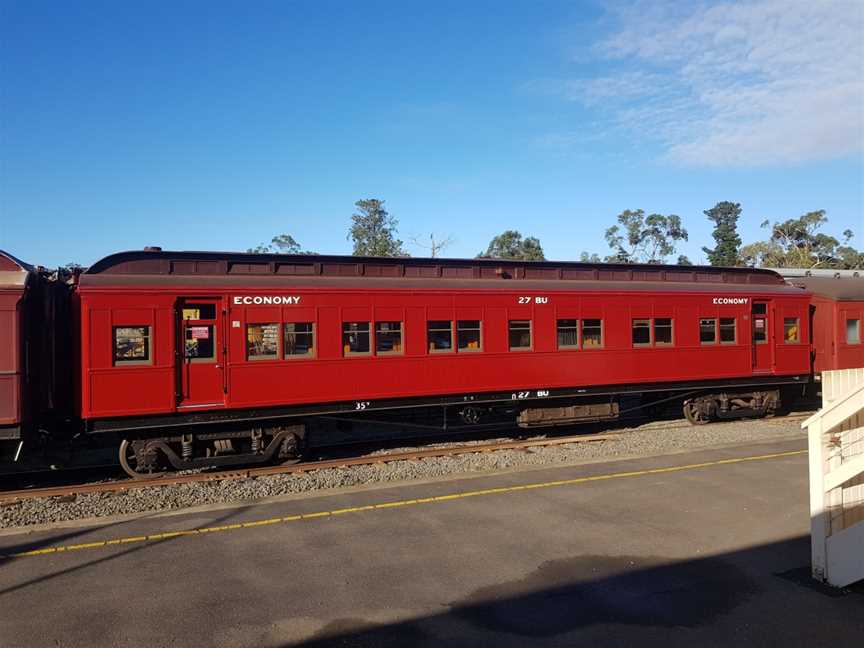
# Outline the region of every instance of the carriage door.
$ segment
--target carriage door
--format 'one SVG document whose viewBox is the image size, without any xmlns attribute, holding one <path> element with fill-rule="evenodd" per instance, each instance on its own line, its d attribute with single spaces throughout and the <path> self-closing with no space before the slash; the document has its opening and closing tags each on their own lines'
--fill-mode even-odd
<svg viewBox="0 0 864 648">
<path fill-rule="evenodd" d="M 753 373 L 771 373 L 771 360 L 773 349 L 773 331 L 770 320 L 768 302 L 762 301 L 753 301 L 752 306 L 751 318 L 752 322 L 752 333 Z"/>
<path fill-rule="evenodd" d="M 224 335 L 221 299 L 215 298 L 184 298 L 179 301 L 177 310 L 178 316 L 178 340 L 177 357 L 179 370 L 178 385 L 178 408 L 191 407 L 223 406 L 225 402 L 224 379 Z"/>
</svg>

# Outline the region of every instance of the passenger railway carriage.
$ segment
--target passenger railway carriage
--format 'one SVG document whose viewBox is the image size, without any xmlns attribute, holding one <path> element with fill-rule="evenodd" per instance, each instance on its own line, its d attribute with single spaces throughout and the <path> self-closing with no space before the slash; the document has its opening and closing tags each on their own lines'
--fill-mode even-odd
<svg viewBox="0 0 864 648">
<path fill-rule="evenodd" d="M 817 376 L 823 371 L 864 367 L 864 292 L 864 271 L 842 270 L 797 270 L 783 269 L 783 273 L 788 282 L 812 293 L 811 310 L 812 337 L 814 358 L 813 367 Z"/>
<path fill-rule="evenodd" d="M 470 260 L 402 259 L 150 251 L 110 255 L 81 274 L 70 295 L 73 318 L 75 401 L 69 418 L 90 434 L 109 433 L 122 440 L 121 459 L 129 472 L 156 473 L 167 468 L 292 459 L 303 444 L 304 425 L 317 416 L 382 418 L 434 412 L 444 424 L 468 426 L 508 418 L 525 427 L 616 417 L 636 394 L 644 406 L 677 401 L 694 424 L 716 418 L 770 413 L 777 407 L 782 388 L 807 383 L 810 372 L 809 294 L 784 282 L 777 273 L 755 269 Z"/>
</svg>

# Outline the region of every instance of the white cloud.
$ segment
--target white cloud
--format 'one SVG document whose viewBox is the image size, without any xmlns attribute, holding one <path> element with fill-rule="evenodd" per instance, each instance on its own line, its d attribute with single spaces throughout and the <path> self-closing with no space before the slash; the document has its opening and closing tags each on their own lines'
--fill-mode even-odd
<svg viewBox="0 0 864 648">
<path fill-rule="evenodd" d="M 600 112 L 607 120 L 633 134 L 664 144 L 667 159 L 683 164 L 703 166 L 749 166 L 794 163 L 860 153 L 864 148 L 864 2 L 860 0 L 758 0 L 747 2 L 723 2 L 706 5 L 642 3 L 631 4 L 617 10 L 620 25 L 616 32 L 595 47 L 600 57 L 616 73 L 585 79 L 559 81 L 559 92 Z"/>
</svg>

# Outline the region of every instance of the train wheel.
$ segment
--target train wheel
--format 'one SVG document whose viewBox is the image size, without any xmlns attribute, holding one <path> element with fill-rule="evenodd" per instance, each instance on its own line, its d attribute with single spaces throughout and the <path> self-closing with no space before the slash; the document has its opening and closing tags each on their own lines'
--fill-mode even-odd
<svg viewBox="0 0 864 648">
<path fill-rule="evenodd" d="M 699 402 L 689 401 L 685 401 L 683 408 L 683 412 L 688 422 L 694 425 L 703 425 L 710 422 L 710 415 L 704 411 Z"/>
<path fill-rule="evenodd" d="M 276 454 L 276 463 L 283 465 L 290 465 L 298 463 L 303 459 L 303 455 L 306 449 L 305 431 L 300 432 L 292 432 L 286 435 L 282 441 Z"/>
<path fill-rule="evenodd" d="M 119 449 L 119 457 L 120 463 L 126 473 L 136 479 L 153 479 L 163 475 L 167 472 L 160 467 L 158 451 L 147 447 L 146 442 L 140 441 L 129 441 L 125 439 L 121 442 Z"/>
</svg>

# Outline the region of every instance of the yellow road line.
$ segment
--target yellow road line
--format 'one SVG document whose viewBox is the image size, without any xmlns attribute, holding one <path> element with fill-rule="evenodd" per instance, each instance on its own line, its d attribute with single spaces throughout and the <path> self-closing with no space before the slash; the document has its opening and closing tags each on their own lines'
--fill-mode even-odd
<svg viewBox="0 0 864 648">
<path fill-rule="evenodd" d="M 452 494 L 386 502 L 310 513 L 293 515 L 225 525 L 159 533 L 37 549 L 9 554 L 0 554 L 0 559 L 8 559 L 40 556 L 135 543 L 153 542 L 181 537 L 216 533 L 354 513 L 424 504 L 439 503 L 472 497 L 506 494 L 529 490 L 566 486 L 606 480 L 678 472 L 716 466 L 774 459 L 806 454 L 808 450 L 797 450 L 784 452 L 649 469 L 590 476 L 522 485 L 461 492 Z"/>
</svg>

